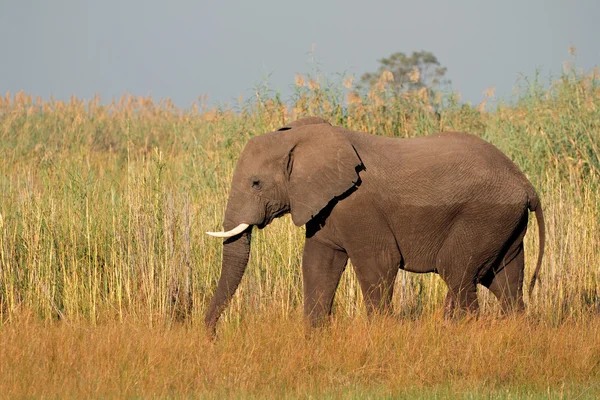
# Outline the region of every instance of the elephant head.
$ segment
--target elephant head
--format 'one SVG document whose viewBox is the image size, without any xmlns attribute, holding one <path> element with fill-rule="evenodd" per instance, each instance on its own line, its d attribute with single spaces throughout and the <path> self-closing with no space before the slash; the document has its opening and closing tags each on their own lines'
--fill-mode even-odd
<svg viewBox="0 0 600 400">
<path fill-rule="evenodd" d="M 275 131 L 252 138 L 245 147 L 239 159 L 234 172 L 223 224 L 224 232 L 206 232 L 214 236 L 224 237 L 222 269 L 216 292 L 209 306 L 205 320 L 207 327 L 214 332 L 217 320 L 238 287 L 247 265 L 249 257 L 252 226 L 263 228 L 276 218 L 290 212 L 296 226 L 304 225 L 337 197 L 354 187 L 359 180 L 358 170 L 362 163 L 354 148 L 342 132 L 321 118 L 310 117 L 298 120 Z"/>
</svg>

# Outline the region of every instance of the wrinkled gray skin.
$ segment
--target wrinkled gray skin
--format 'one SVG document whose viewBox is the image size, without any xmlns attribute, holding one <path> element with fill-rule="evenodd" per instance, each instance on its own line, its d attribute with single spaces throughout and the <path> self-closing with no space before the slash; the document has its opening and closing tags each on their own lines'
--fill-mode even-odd
<svg viewBox="0 0 600 400">
<path fill-rule="evenodd" d="M 538 222 L 540 238 L 538 263 L 530 285 L 532 291 L 541 263 L 544 245 L 544 218 L 536 191 L 518 167 L 494 146 L 471 134 L 450 132 L 414 139 L 388 138 L 334 127 L 321 118 L 312 117 L 299 120 L 279 130 L 251 139 L 243 151 L 235 169 L 223 226 L 226 231 L 245 223 L 263 228 L 275 218 L 290 212 L 296 226 L 306 225 L 306 238 L 302 263 L 304 290 L 304 311 L 312 326 L 319 326 L 331 312 L 334 294 L 349 257 L 353 263 L 361 287 L 368 313 L 388 310 L 398 269 L 420 273 L 435 272 L 441 275 L 449 289 L 445 304 L 445 315 L 451 317 L 457 312 L 478 311 L 476 285 L 481 284 L 493 292 L 506 312 L 523 309 L 524 256 L 523 241 L 527 226 L 529 210 L 534 211 Z M 213 332 L 220 315 L 237 289 L 248 262 L 252 226 L 242 233 L 224 241 L 222 270 L 217 289 L 206 314 L 205 324 Z"/>
</svg>

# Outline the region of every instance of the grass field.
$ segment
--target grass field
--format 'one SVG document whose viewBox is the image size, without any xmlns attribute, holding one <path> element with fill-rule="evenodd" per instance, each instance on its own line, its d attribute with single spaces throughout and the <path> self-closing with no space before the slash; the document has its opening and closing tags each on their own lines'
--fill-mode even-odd
<svg viewBox="0 0 600 400">
<path fill-rule="evenodd" d="M 383 84 L 364 96 L 353 92 L 349 82 L 324 83 L 300 77 L 291 106 L 261 88 L 253 99 L 224 110 L 210 109 L 200 104 L 183 111 L 169 102 L 126 96 L 112 103 L 34 99 L 20 92 L 0 99 L 0 396 L 13 397 L 183 396 L 188 397 L 404 397 L 597 398 L 600 394 L 600 198 L 598 192 L 600 168 L 600 73 L 571 69 L 546 88 L 534 80 L 521 88 L 511 104 L 467 106 L 451 95 L 430 98 L 425 91 L 393 97 Z M 250 265 L 235 298 L 219 323 L 218 340 L 210 343 L 203 329 L 203 314 L 220 274 L 221 243 L 203 232 L 220 228 L 233 166 L 246 140 L 303 115 L 322 115 L 334 124 L 385 136 L 410 137 L 446 130 L 474 132 L 499 147 L 521 167 L 539 191 L 546 216 L 547 246 L 541 277 L 522 317 L 499 319 L 496 300 L 481 289 L 482 318 L 445 324 L 439 315 L 446 288 L 437 276 L 399 273 L 394 299 L 394 316 L 367 322 L 359 288 L 351 267 L 345 273 L 336 296 L 333 325 L 305 336 L 301 310 L 302 298 L 300 259 L 304 234 L 285 216 L 254 236 Z M 537 253 L 537 230 L 533 221 L 526 239 L 526 280 L 530 278 Z"/>
</svg>

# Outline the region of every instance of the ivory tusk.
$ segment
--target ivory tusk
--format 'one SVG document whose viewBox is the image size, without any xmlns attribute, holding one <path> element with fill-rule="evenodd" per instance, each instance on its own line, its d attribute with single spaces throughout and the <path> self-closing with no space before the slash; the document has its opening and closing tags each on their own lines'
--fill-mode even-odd
<svg viewBox="0 0 600 400">
<path fill-rule="evenodd" d="M 217 237 L 227 238 L 232 237 L 241 233 L 247 229 L 250 225 L 248 224 L 243 223 L 241 224 L 229 231 L 225 232 L 205 232 L 209 235 Z"/>
</svg>

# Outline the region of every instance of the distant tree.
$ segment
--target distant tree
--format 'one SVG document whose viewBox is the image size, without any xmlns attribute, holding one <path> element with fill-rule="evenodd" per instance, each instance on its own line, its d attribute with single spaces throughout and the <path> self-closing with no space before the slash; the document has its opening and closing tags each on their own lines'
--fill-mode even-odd
<svg viewBox="0 0 600 400">
<path fill-rule="evenodd" d="M 429 91 L 443 83 L 450 83 L 444 78 L 447 68 L 440 65 L 438 60 L 435 55 L 427 51 L 421 51 L 419 52 L 414 52 L 409 56 L 401 52 L 394 53 L 388 57 L 378 60 L 380 65 L 377 72 L 367 73 L 363 74 L 360 79 L 359 88 L 369 88 L 384 84 L 392 88 L 397 95 L 406 91 L 418 90 L 424 87 Z"/>
</svg>

